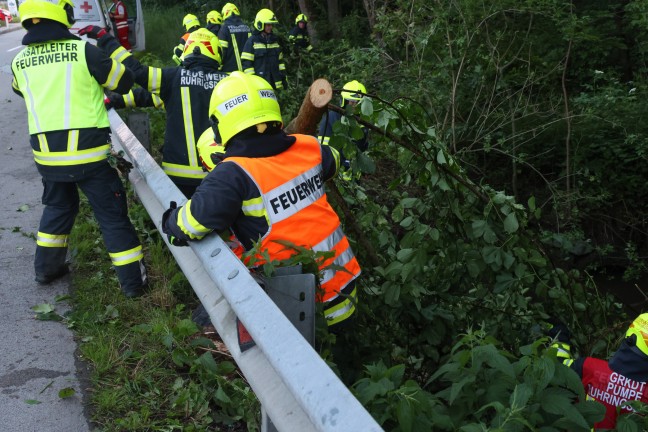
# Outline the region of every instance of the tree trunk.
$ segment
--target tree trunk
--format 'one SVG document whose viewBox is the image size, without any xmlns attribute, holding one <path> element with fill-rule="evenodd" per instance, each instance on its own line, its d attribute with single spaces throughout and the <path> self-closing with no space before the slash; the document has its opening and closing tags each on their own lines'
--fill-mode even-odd
<svg viewBox="0 0 648 432">
<path fill-rule="evenodd" d="M 363 0 L 363 4 L 367 15 L 370 31 L 372 34 L 376 23 L 376 0 Z"/>
<path fill-rule="evenodd" d="M 330 84 L 327 80 L 320 78 L 313 82 L 306 94 L 297 116 L 284 128 L 287 134 L 295 133 L 315 135 L 317 131 L 317 127 L 323 115 L 327 110 L 327 106 L 332 98 L 333 94 L 332 88 Z"/>
<path fill-rule="evenodd" d="M 328 20 L 329 24 L 333 37 L 337 37 L 339 33 L 339 26 L 340 16 L 338 0 L 327 0 L 328 16 Z"/>
</svg>

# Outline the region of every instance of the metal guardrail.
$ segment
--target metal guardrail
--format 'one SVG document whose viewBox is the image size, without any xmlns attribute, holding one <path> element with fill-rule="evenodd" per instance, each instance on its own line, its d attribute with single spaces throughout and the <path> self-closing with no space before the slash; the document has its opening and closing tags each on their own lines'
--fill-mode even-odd
<svg viewBox="0 0 648 432">
<path fill-rule="evenodd" d="M 191 285 L 208 312 L 212 322 L 276 428 L 280 431 L 319 431 L 323 432 L 350 431 L 383 431 L 377 423 L 293 326 L 250 275 L 248 270 L 217 235 L 212 234 L 200 242 L 191 242 L 189 247 L 176 247 L 169 245 L 166 236 L 162 236 Z M 113 108 L 109 112 L 114 148 L 123 150 L 134 166 L 129 178 L 139 198 L 161 233 L 161 216 L 171 200 L 181 205 L 186 199 L 126 126 Z M 241 353 L 238 343 L 236 317 L 243 323 L 257 345 Z"/>
</svg>

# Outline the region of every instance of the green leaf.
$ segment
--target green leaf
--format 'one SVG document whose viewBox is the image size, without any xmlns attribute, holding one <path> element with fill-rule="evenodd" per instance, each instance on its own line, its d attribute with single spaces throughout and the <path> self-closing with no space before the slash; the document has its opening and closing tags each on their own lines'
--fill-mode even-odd
<svg viewBox="0 0 648 432">
<path fill-rule="evenodd" d="M 541 395 L 541 403 L 543 410 L 552 414 L 565 415 L 572 406 L 573 400 L 573 393 L 565 389 L 553 387 L 551 387 L 544 390 Z"/>
<path fill-rule="evenodd" d="M 512 212 L 507 215 L 507 216 L 504 221 L 504 227 L 505 231 L 509 233 L 513 233 L 517 231 L 519 227 L 519 224 L 516 215 Z"/>
<path fill-rule="evenodd" d="M 360 171 L 365 173 L 372 174 L 376 172 L 376 165 L 374 160 L 367 154 L 363 152 L 359 152 L 356 159 L 357 166 L 360 170 Z"/>
<path fill-rule="evenodd" d="M 477 221 L 473 221 L 471 227 L 472 227 L 473 235 L 476 237 L 474 238 L 478 238 L 482 237 L 488 225 L 487 221 L 483 220 L 475 220 Z"/>
<path fill-rule="evenodd" d="M 400 430 L 403 432 L 408 432 L 412 431 L 413 423 L 413 411 L 412 407 L 407 399 L 400 399 L 397 404 L 396 409 L 396 413 Z"/>
<path fill-rule="evenodd" d="M 405 248 L 407 249 L 402 249 L 398 251 L 396 256 L 399 262 L 405 263 L 409 262 L 412 258 L 416 251 L 415 249 L 409 248 Z"/>
<path fill-rule="evenodd" d="M 534 392 L 530 386 L 525 383 L 521 383 L 516 385 L 510 399 L 511 408 L 515 410 L 521 409 L 525 407 L 530 399 Z"/>
<path fill-rule="evenodd" d="M 70 387 L 68 387 L 61 389 L 58 393 L 58 397 L 62 399 L 70 398 L 70 397 L 74 396 L 76 392 L 75 391 L 74 389 Z"/>
<path fill-rule="evenodd" d="M 29 205 L 25 204 L 23 204 L 16 210 L 20 212 L 25 212 L 29 210 Z"/>
<path fill-rule="evenodd" d="M 475 375 L 468 375 L 459 381 L 452 384 L 449 398 L 447 404 L 452 405 L 456 398 L 460 395 L 462 390 L 465 385 L 473 383 L 475 380 Z"/>
<path fill-rule="evenodd" d="M 400 286 L 396 285 L 392 285 L 386 290 L 385 295 L 385 303 L 389 305 L 396 305 L 398 301 L 400 294 Z"/>
<path fill-rule="evenodd" d="M 439 150 L 437 154 L 437 161 L 440 165 L 444 165 L 448 163 L 447 162 L 444 151 L 443 150 Z"/>
<path fill-rule="evenodd" d="M 364 138 L 365 136 L 365 131 L 360 126 L 354 125 L 351 129 L 351 137 L 355 140 L 360 140 Z"/>
<path fill-rule="evenodd" d="M 231 399 L 220 386 L 219 386 L 216 391 L 216 399 L 222 402 L 227 404 L 231 403 Z"/>
<path fill-rule="evenodd" d="M 55 309 L 52 305 L 45 303 L 46 304 L 41 304 L 31 307 L 31 309 L 40 314 L 44 314 L 52 312 L 56 311 L 55 310 Z"/>
<path fill-rule="evenodd" d="M 33 399 L 29 399 L 25 400 L 25 403 L 32 405 L 42 404 L 41 403 L 43 402 Z"/>
<path fill-rule="evenodd" d="M 373 108 L 373 104 L 370 98 L 366 97 L 365 97 L 361 99 L 360 106 L 362 115 L 366 116 L 368 117 L 372 115 L 374 111 Z"/>
</svg>

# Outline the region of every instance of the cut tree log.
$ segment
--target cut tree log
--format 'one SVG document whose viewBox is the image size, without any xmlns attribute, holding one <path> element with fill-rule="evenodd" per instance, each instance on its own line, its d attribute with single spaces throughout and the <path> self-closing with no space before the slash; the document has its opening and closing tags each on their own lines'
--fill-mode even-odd
<svg viewBox="0 0 648 432">
<path fill-rule="evenodd" d="M 297 116 L 285 127 L 285 132 L 289 134 L 299 133 L 301 134 L 316 135 L 318 123 L 327 110 L 327 106 L 333 95 L 332 85 L 325 79 L 321 78 L 314 81 L 307 91 Z"/>
</svg>

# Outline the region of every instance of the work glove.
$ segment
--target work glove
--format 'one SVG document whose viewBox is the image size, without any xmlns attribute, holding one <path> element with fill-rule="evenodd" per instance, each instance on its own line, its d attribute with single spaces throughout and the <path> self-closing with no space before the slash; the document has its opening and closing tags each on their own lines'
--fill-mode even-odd
<svg viewBox="0 0 648 432">
<path fill-rule="evenodd" d="M 93 39 L 98 40 L 108 34 L 105 29 L 97 26 L 90 25 L 83 28 L 78 31 L 78 35 L 82 36 L 85 35 L 89 38 Z"/>
<path fill-rule="evenodd" d="M 104 105 L 107 111 L 108 110 L 109 110 L 114 107 L 113 106 L 111 99 L 107 96 L 105 96 L 104 99 Z"/>
<path fill-rule="evenodd" d="M 166 227 L 166 223 L 170 216 L 171 212 L 177 208 L 177 204 L 174 200 L 170 202 L 170 207 L 163 213 L 162 218 L 162 224 L 161 222 L 163 232 L 167 235 L 167 238 L 170 244 L 177 247 L 188 246 L 188 242 L 185 240 L 179 239 L 172 234 L 172 233 L 167 231 Z"/>
</svg>

